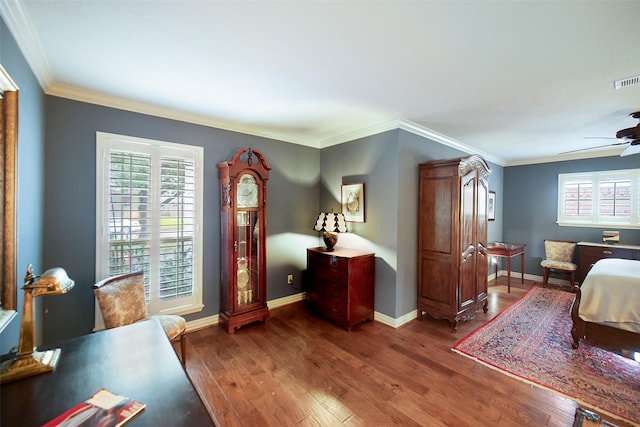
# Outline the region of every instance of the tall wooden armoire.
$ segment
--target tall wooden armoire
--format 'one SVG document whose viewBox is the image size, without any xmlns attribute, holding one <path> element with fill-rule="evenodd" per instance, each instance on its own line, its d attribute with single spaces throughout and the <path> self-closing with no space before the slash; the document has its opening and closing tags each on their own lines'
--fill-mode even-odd
<svg viewBox="0 0 640 427">
<path fill-rule="evenodd" d="M 487 216 L 488 180 L 491 170 L 485 161 L 480 156 L 474 155 L 470 157 L 428 162 L 419 165 L 418 268 L 418 318 L 422 319 L 425 314 L 438 319 L 446 319 L 450 322 L 452 330 L 457 330 L 458 321 L 474 317 L 480 306 L 487 312 L 488 259 L 487 254 Z"/>
</svg>

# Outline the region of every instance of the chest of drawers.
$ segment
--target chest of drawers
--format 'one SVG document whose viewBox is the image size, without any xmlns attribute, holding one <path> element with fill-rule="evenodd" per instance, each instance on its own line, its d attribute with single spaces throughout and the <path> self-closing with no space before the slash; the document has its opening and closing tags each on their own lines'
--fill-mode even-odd
<svg viewBox="0 0 640 427">
<path fill-rule="evenodd" d="M 630 245 L 608 245 L 596 243 L 584 242 L 578 242 L 577 246 L 578 256 L 578 272 L 576 280 L 581 284 L 591 267 L 598 260 L 606 258 L 616 258 L 640 260 L 640 246 Z"/>
<path fill-rule="evenodd" d="M 375 258 L 374 254 L 350 249 L 336 248 L 330 252 L 326 252 L 325 248 L 319 247 L 307 249 L 306 302 L 307 308 L 312 312 L 335 322 L 349 330 L 355 325 L 361 322 L 374 319 L 374 288 Z"/>
</svg>

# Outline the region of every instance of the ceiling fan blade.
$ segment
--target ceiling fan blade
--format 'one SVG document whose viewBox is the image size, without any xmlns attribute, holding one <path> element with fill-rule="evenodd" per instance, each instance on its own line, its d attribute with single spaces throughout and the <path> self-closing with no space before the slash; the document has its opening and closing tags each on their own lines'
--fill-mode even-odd
<svg viewBox="0 0 640 427">
<path fill-rule="evenodd" d="M 558 154 L 567 154 L 577 152 L 584 151 L 601 148 L 605 147 L 623 145 L 628 144 L 628 142 L 619 142 L 615 143 L 607 144 L 596 146 L 567 151 Z"/>
<path fill-rule="evenodd" d="M 621 156 L 627 156 L 640 153 L 640 143 L 638 144 L 632 144 L 624 150 L 623 151 L 620 155 Z"/>
</svg>

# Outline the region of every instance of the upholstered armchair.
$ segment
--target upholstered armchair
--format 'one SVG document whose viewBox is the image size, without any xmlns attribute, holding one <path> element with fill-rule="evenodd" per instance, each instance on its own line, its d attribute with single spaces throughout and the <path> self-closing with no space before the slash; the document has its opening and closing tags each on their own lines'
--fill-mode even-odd
<svg viewBox="0 0 640 427">
<path fill-rule="evenodd" d="M 186 325 L 185 319 L 176 315 L 148 315 L 146 307 L 144 292 L 144 278 L 143 271 L 109 277 L 95 284 L 93 288 L 107 329 L 123 326 L 149 319 L 158 319 L 170 341 L 180 341 L 182 366 L 186 366 L 186 343 L 185 339 Z"/>
<path fill-rule="evenodd" d="M 573 262 L 576 242 L 556 240 L 544 240 L 545 250 L 545 259 L 541 263 L 543 270 L 543 287 L 546 287 L 548 281 L 549 275 L 561 275 L 569 277 L 572 290 L 575 282 L 575 273 L 577 270 L 577 265 Z"/>
</svg>

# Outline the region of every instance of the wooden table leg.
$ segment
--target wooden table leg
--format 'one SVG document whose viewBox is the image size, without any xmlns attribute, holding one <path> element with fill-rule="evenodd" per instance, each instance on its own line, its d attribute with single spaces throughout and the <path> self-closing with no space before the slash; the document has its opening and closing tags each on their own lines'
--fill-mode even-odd
<svg viewBox="0 0 640 427">
<path fill-rule="evenodd" d="M 521 268 L 521 283 L 524 284 L 524 251 L 520 254 Z"/>
<path fill-rule="evenodd" d="M 510 293 L 510 282 L 511 264 L 511 257 L 507 257 L 507 262 L 508 280 L 508 293 Z"/>
</svg>

